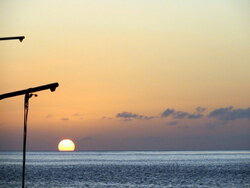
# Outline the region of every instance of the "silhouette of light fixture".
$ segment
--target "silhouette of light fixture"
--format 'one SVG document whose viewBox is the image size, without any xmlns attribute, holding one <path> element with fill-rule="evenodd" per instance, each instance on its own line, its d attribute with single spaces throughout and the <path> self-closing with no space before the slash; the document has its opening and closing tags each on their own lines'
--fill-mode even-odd
<svg viewBox="0 0 250 188">
<path fill-rule="evenodd" d="M 14 40 L 18 39 L 21 43 L 25 37 L 26 36 L 17 36 L 15 37 L 6 37 L 0 38 L 0 40 Z"/>
<path fill-rule="evenodd" d="M 28 115 L 29 99 L 33 96 L 37 97 L 36 96 L 38 95 L 32 93 L 36 92 L 49 89 L 50 89 L 51 92 L 54 92 L 59 85 L 58 83 L 51 83 L 53 84 L 44 85 L 36 87 L 23 90 L 21 90 L 13 92 L 0 95 L 0 100 L 11 97 L 13 97 L 21 95 L 25 95 L 24 100 L 24 127 L 23 146 L 23 165 L 22 188 L 24 188 L 25 182 L 25 170 L 26 152 L 26 146 L 27 128 L 27 121 Z"/>
</svg>

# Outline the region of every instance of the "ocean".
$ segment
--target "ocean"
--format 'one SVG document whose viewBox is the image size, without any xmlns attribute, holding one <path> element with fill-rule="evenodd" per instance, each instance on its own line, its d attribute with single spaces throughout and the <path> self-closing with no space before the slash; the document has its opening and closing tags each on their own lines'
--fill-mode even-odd
<svg viewBox="0 0 250 188">
<path fill-rule="evenodd" d="M 131 187 L 146 188 L 209 188 L 217 187 L 226 188 L 245 188 L 250 187 L 250 151 L 114 151 L 101 151 L 99 152 L 27 152 L 26 169 L 26 187 L 37 187 L 41 188 L 58 187 L 81 187 L 100 188 L 104 187 L 113 188 L 127 188 Z M 22 152 L 0 152 L 0 187 L 21 187 L 22 177 Z"/>
</svg>

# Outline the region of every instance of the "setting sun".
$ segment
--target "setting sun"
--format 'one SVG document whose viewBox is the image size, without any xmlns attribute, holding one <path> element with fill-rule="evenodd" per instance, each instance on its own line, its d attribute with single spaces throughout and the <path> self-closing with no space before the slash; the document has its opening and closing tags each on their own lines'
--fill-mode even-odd
<svg viewBox="0 0 250 188">
<path fill-rule="evenodd" d="M 63 139 L 58 145 L 58 150 L 61 151 L 74 151 L 75 150 L 75 146 L 74 142 L 69 139 Z"/>
</svg>

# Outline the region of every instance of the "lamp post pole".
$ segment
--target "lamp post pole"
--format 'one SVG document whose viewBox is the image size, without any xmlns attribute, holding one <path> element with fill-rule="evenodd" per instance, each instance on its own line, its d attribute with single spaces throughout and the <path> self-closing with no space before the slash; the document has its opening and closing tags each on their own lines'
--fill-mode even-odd
<svg viewBox="0 0 250 188">
<path fill-rule="evenodd" d="M 23 142 L 23 164 L 22 181 L 22 188 L 26 187 L 25 186 L 25 170 L 26 154 L 26 146 L 27 130 L 27 124 L 28 112 L 29 102 L 29 98 L 32 97 L 32 94 L 27 94 L 29 93 L 25 94 L 24 101 L 24 125 Z"/>
<path fill-rule="evenodd" d="M 23 148 L 23 163 L 22 182 L 22 188 L 26 187 L 25 186 L 25 171 L 26 153 L 26 147 L 27 129 L 27 122 L 28 114 L 29 100 L 33 95 L 36 96 L 38 95 L 32 93 L 35 92 L 36 92 L 49 89 L 52 91 L 50 92 L 54 92 L 59 85 L 58 83 L 51 83 L 53 84 L 44 85 L 36 87 L 23 90 L 21 90 L 13 92 L 0 95 L 0 100 L 7 98 L 13 97 L 21 95 L 25 95 L 24 100 L 24 123 Z"/>
</svg>

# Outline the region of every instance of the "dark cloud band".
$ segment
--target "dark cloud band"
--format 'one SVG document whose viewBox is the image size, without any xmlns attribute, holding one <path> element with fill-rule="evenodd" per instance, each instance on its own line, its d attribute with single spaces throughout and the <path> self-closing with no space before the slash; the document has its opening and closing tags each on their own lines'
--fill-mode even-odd
<svg viewBox="0 0 250 188">
<path fill-rule="evenodd" d="M 163 112 L 162 112 L 161 116 L 162 118 L 166 118 L 170 116 L 171 116 L 175 119 L 185 119 L 183 118 L 192 119 L 197 119 L 203 117 L 203 114 L 202 116 L 201 112 L 194 113 L 190 113 L 182 111 L 177 111 L 173 109 L 167 109 Z M 203 109 L 205 109 L 206 108 L 202 108 L 202 109 L 202 111 L 204 111 Z M 195 110 L 199 111 L 197 110 L 201 111 L 201 109 L 196 110 L 198 109 Z M 201 108 L 200 106 L 199 108 Z"/>
<path fill-rule="evenodd" d="M 126 121 L 134 119 L 145 120 L 147 120 L 155 118 L 154 116 L 146 116 L 133 113 L 129 112 L 121 112 L 123 113 L 119 113 L 115 116 L 118 118 L 121 118 L 125 120 Z"/>
<path fill-rule="evenodd" d="M 226 120 L 226 121 L 230 120 L 243 119 L 250 119 L 250 108 L 240 109 L 235 109 L 231 106 L 224 108 L 219 108 L 212 111 L 210 113 L 208 116 L 208 117 L 215 118 L 222 120 Z"/>
</svg>

